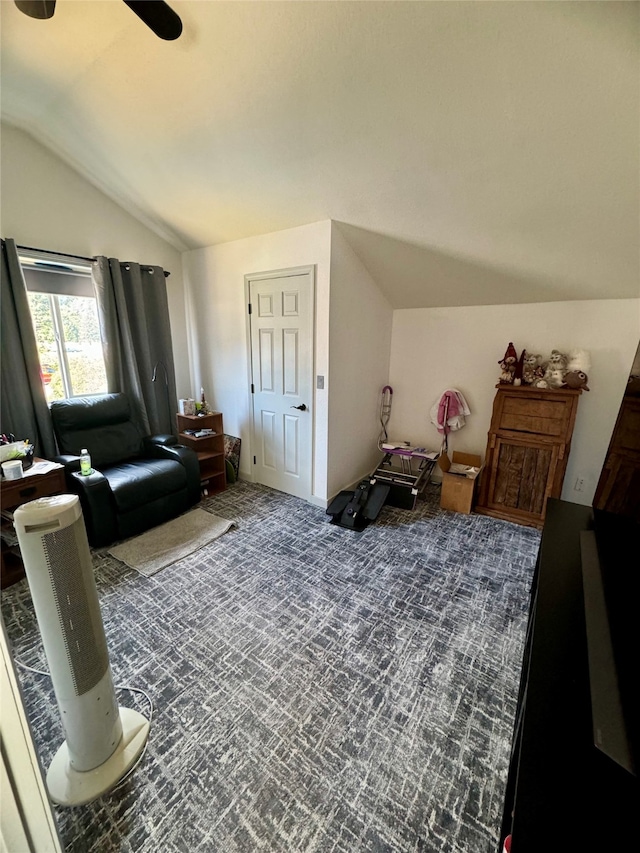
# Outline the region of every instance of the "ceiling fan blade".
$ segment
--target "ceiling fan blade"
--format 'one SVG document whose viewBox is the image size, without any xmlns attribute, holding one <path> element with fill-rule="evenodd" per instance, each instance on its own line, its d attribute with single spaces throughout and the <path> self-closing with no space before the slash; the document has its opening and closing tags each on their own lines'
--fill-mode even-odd
<svg viewBox="0 0 640 853">
<path fill-rule="evenodd" d="M 19 10 L 30 17 L 37 19 L 48 19 L 54 16 L 56 0 L 15 0 L 15 4 Z"/>
<path fill-rule="evenodd" d="M 160 38 L 166 40 L 176 40 L 182 32 L 182 22 L 178 15 L 169 7 L 167 3 L 160 0 L 124 0 L 127 6 Z"/>
</svg>

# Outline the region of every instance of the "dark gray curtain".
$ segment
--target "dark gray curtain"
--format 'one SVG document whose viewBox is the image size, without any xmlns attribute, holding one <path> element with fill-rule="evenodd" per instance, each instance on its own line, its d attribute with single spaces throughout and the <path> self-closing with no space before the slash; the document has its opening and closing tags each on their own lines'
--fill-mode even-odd
<svg viewBox="0 0 640 853">
<path fill-rule="evenodd" d="M 161 267 L 142 265 L 99 256 L 93 266 L 93 271 L 106 367 L 109 392 L 124 392 L 129 396 L 137 412 L 140 427 L 144 434 L 176 433 L 175 414 L 177 410 L 176 387 L 165 275 Z"/>
<path fill-rule="evenodd" d="M 15 241 L 4 238 L 1 242 L 1 290 L 0 297 L 1 317 L 0 416 L 2 433 L 14 433 L 17 440 L 29 439 L 34 446 L 36 456 L 50 458 L 58 454 L 48 406 L 45 396 L 40 371 L 40 364 L 24 278 L 18 256 Z"/>
</svg>

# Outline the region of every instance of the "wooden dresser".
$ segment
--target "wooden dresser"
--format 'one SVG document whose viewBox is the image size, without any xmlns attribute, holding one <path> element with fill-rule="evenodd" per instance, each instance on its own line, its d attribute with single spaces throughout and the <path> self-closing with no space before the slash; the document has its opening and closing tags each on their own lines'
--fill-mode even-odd
<svg viewBox="0 0 640 853">
<path fill-rule="evenodd" d="M 3 479 L 0 485 L 0 504 L 2 512 L 2 524 L 12 526 L 10 519 L 15 508 L 30 501 L 63 493 L 66 487 L 65 470 L 63 465 L 35 457 L 32 467 L 25 471 L 22 478 L 14 480 Z M 24 575 L 24 569 L 17 545 L 8 546 L 3 539 L 0 545 L 1 562 L 0 567 L 0 585 L 3 589 L 22 579 Z"/>
<path fill-rule="evenodd" d="M 498 385 L 494 404 L 478 501 L 475 512 L 542 529 L 545 516 L 547 497 L 560 498 L 569 453 L 579 397 L 583 391 L 570 389 L 541 389 L 528 386 Z"/>
</svg>

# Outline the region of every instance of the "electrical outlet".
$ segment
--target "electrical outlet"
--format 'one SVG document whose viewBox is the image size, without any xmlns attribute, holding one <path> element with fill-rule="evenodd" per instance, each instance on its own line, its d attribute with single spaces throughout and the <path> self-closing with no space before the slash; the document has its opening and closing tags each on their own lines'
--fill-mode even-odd
<svg viewBox="0 0 640 853">
<path fill-rule="evenodd" d="M 583 491 L 584 487 L 584 478 L 582 477 L 577 477 L 575 482 L 574 489 L 575 491 L 579 492 Z"/>
</svg>

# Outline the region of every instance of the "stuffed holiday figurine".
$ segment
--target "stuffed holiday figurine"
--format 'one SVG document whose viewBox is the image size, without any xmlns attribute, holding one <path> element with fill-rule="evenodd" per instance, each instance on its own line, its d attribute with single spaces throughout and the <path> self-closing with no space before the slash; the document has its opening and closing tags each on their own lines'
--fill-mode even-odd
<svg viewBox="0 0 640 853">
<path fill-rule="evenodd" d="M 543 377 L 534 383 L 536 387 L 543 388 L 560 388 L 563 384 L 565 375 L 567 371 L 567 357 L 557 349 L 553 349 L 548 360 L 543 363 L 544 373 Z"/>
<path fill-rule="evenodd" d="M 500 384 L 513 384 L 514 376 L 516 368 L 516 364 L 518 359 L 516 351 L 512 342 L 509 343 L 503 359 L 498 362 L 501 368 L 501 373 L 499 381 Z"/>
<path fill-rule="evenodd" d="M 588 351 L 581 349 L 574 349 L 569 352 L 567 367 L 567 372 L 578 371 L 588 374 L 591 368 L 591 361 Z"/>
<path fill-rule="evenodd" d="M 526 350 L 523 350 L 517 362 L 514 374 L 513 381 L 514 386 L 521 386 L 523 379 L 524 361 L 526 356 Z"/>
<path fill-rule="evenodd" d="M 566 369 L 568 361 L 565 354 L 556 349 L 552 349 L 550 357 L 544 365 L 546 369 L 556 370 L 557 369 Z"/>
<path fill-rule="evenodd" d="M 533 385 L 537 379 L 542 378 L 544 372 L 541 366 L 541 355 L 527 352 L 525 351 L 523 363 L 523 371 L 522 382 L 526 385 Z"/>
<path fill-rule="evenodd" d="M 587 383 L 588 381 L 588 376 L 582 371 L 568 371 L 564 378 L 564 382 L 562 387 L 573 389 L 580 389 L 586 391 L 590 390 Z"/>
</svg>

